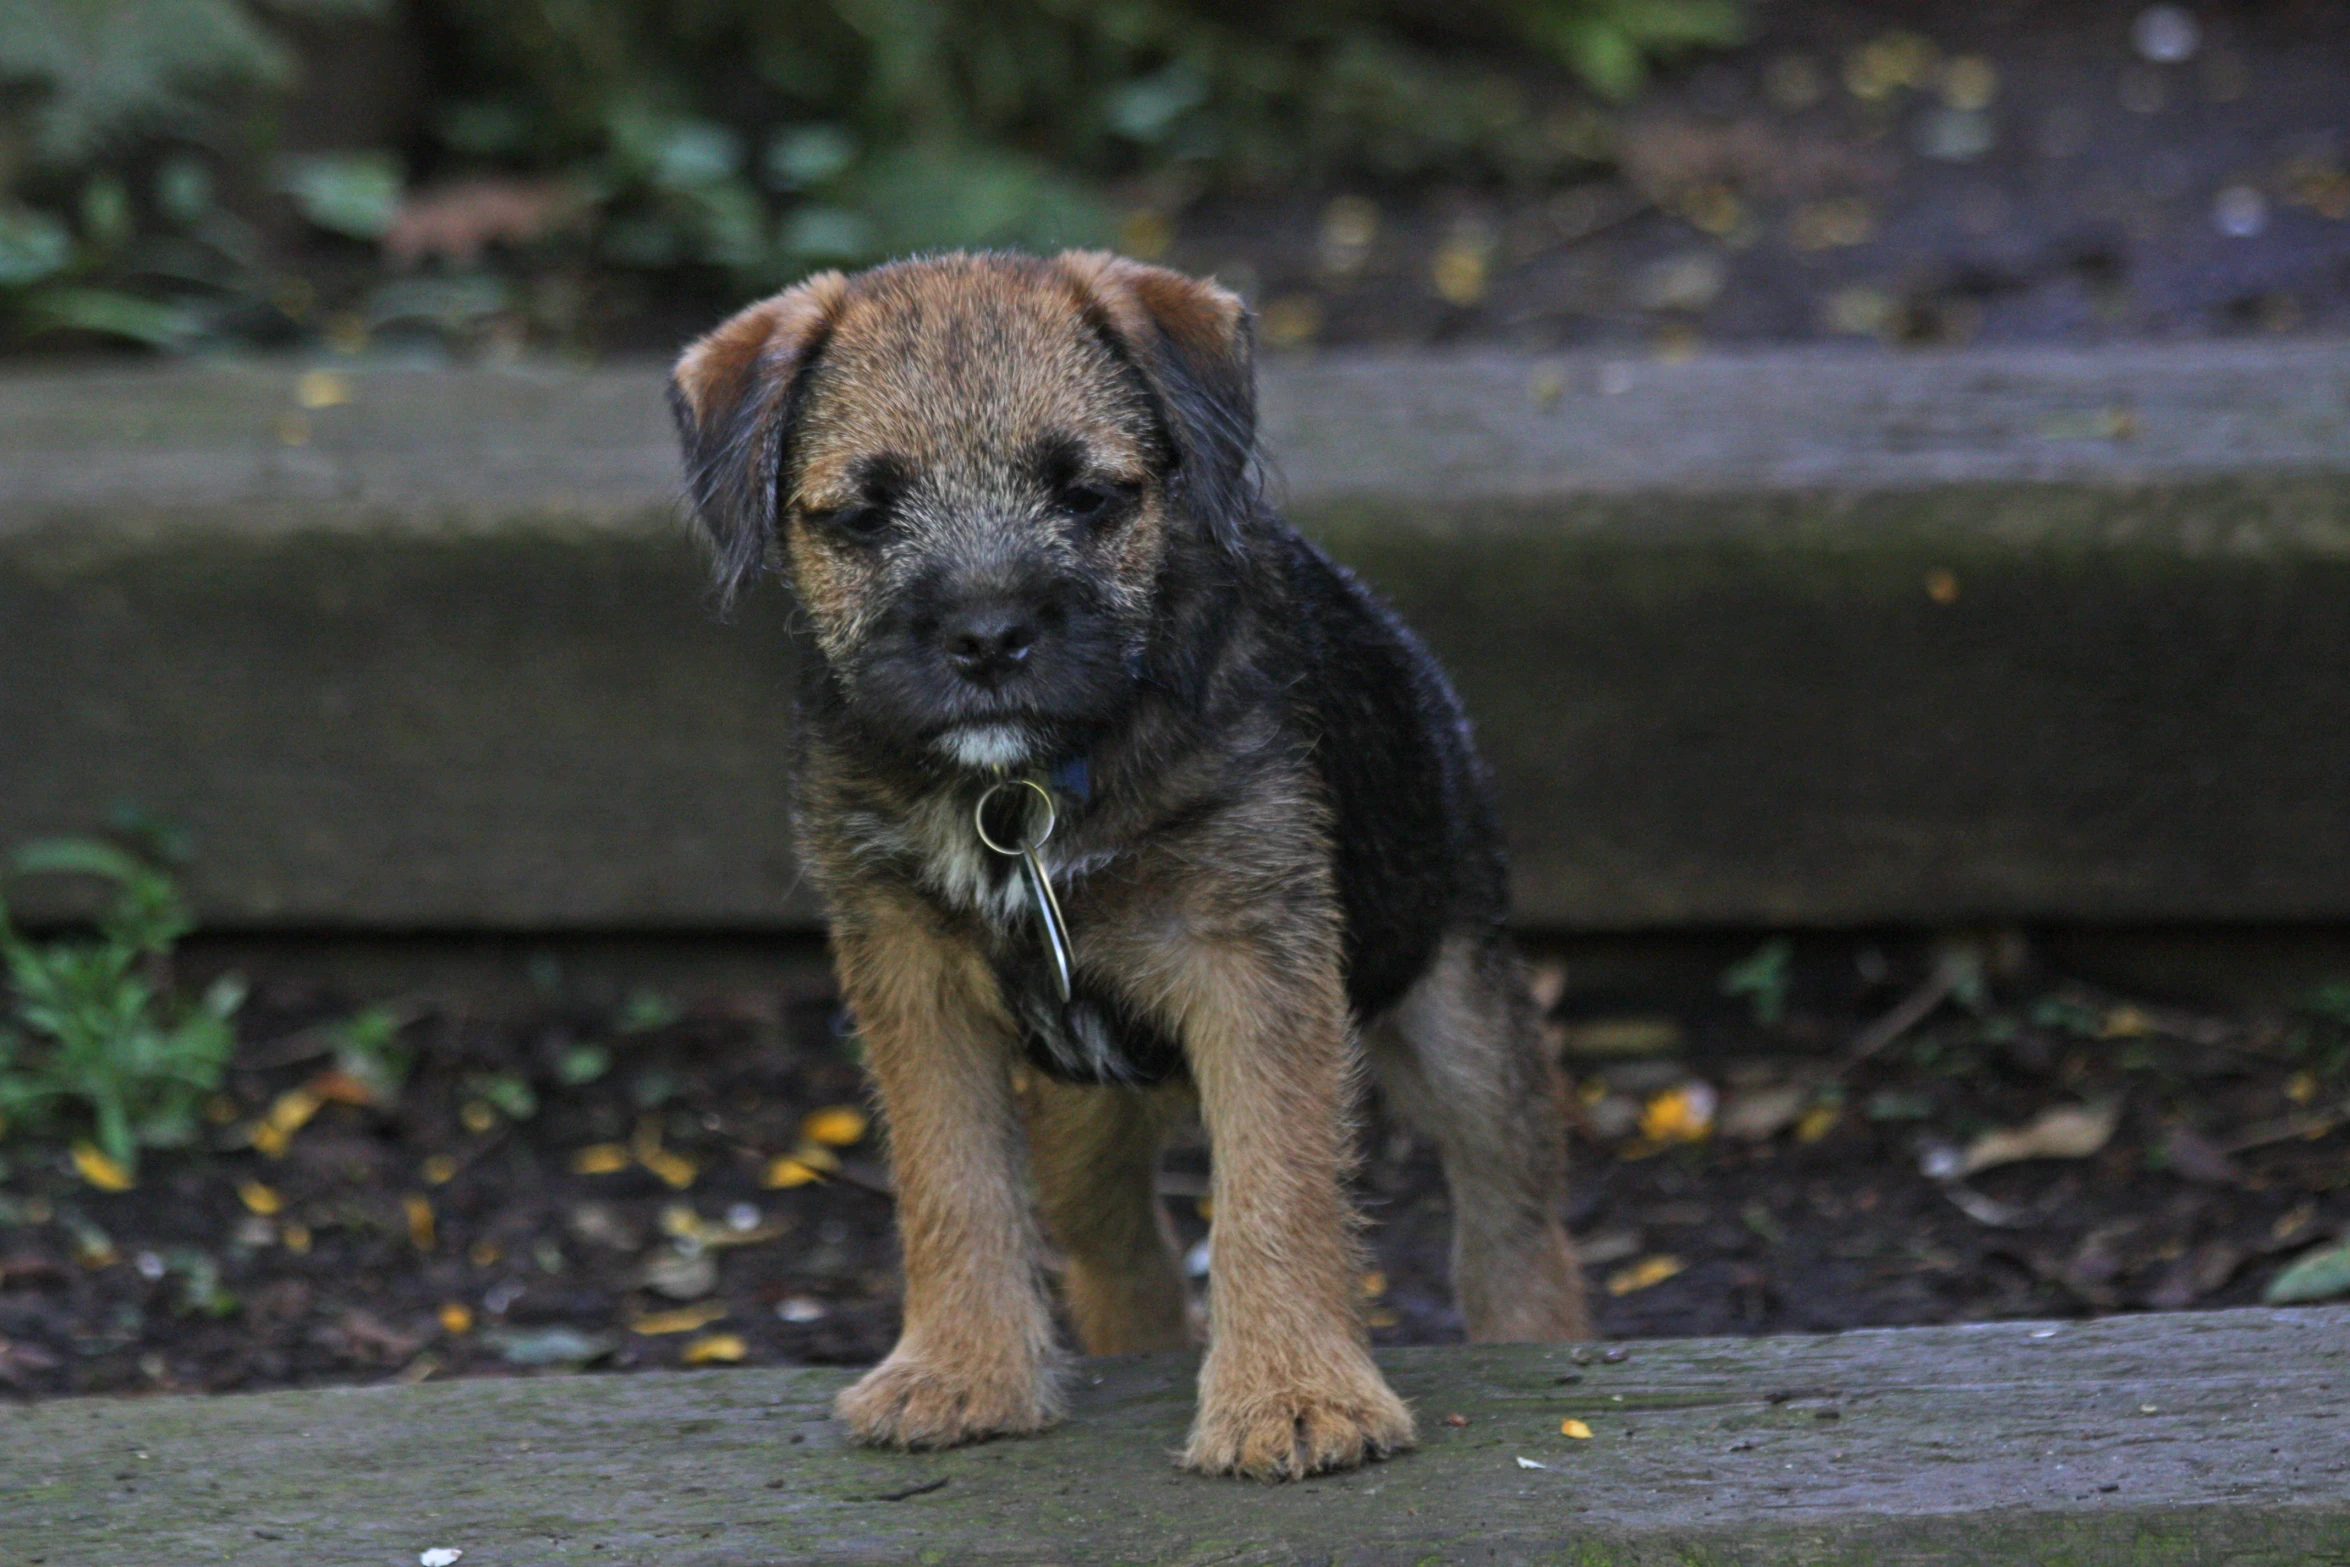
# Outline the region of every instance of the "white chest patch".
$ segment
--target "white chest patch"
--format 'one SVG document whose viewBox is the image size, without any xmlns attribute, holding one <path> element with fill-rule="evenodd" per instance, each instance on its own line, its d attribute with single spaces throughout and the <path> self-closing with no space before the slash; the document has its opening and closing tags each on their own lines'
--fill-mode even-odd
<svg viewBox="0 0 2350 1567">
<path fill-rule="evenodd" d="M 922 802 L 906 818 L 895 821 L 864 813 L 849 815 L 844 824 L 870 857 L 912 860 L 922 885 L 952 908 L 975 914 L 1001 930 L 1031 919 L 1031 895 L 1012 858 L 990 850 L 980 840 L 967 802 L 944 796 Z M 1049 842 L 1037 851 L 1047 877 L 1061 890 L 1098 865 L 1104 856 L 1062 857 Z"/>
</svg>

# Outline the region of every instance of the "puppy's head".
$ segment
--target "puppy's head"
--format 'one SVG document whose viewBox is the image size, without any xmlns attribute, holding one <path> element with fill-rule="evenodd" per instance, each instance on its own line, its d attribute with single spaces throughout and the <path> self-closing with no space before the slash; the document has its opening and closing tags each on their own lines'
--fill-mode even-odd
<svg viewBox="0 0 2350 1567">
<path fill-rule="evenodd" d="M 831 671 L 861 725 L 896 745 L 970 768 L 1035 762 L 1115 715 L 1129 698 L 1172 559 L 1234 547 L 1253 506 L 1254 403 L 1248 319 L 1238 298 L 1212 285 L 1096 252 L 1050 258 L 960 254 L 884 266 L 850 279 L 828 272 L 741 312 L 685 351 L 671 386 L 697 517 L 713 550 L 722 595 L 732 596 L 777 550 Z"/>
</svg>

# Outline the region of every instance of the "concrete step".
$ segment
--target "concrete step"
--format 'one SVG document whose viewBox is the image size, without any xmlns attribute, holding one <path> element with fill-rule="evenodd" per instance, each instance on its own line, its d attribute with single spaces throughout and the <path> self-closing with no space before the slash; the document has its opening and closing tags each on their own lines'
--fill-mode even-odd
<svg viewBox="0 0 2350 1567">
<path fill-rule="evenodd" d="M 1274 359 L 1265 367 L 1266 441 L 1290 514 L 1385 589 L 1456 670 L 1500 782 L 1525 921 L 1596 931 L 1755 924 L 2343 920 L 2350 892 L 2350 344 L 2246 343 L 1908 355 L 1800 350 L 1656 361 L 1485 354 Z M 101 825 L 121 805 L 186 825 L 198 908 L 216 928 L 800 930 L 817 916 L 789 849 L 783 595 L 765 589 L 727 623 L 709 613 L 676 513 L 676 476 L 657 366 L 585 370 L 88 369 L 0 379 L 0 841 Z M 19 889 L 35 918 L 64 913 L 70 889 Z"/>
<path fill-rule="evenodd" d="M 1044 1437 L 916 1456 L 848 1448 L 828 1402 L 852 1373 L 831 1369 L 537 1378 L 222 1397 L 65 1401 L 16 1410 L 0 1426 L 0 1530 L 10 1561 L 46 1567 L 412 1563 L 434 1548 L 463 1551 L 463 1567 L 657 1562 L 667 1567 L 800 1563 L 1508 1564 L 1793 1563 L 1846 1567 L 1928 1562 L 2267 1567 L 2338 1559 L 2350 1535 L 2350 1459 L 2341 1389 L 2350 1385 L 2350 1308 L 2313 1308 L 1862 1332 L 1811 1338 L 1661 1341 L 1620 1346 L 1397 1350 L 1380 1359 L 1421 1425 L 1422 1449 L 1363 1471 L 1280 1488 L 1178 1475 L 1170 1465 L 1192 1411 L 1188 1356 L 1081 1361 L 1068 1424 Z"/>
</svg>

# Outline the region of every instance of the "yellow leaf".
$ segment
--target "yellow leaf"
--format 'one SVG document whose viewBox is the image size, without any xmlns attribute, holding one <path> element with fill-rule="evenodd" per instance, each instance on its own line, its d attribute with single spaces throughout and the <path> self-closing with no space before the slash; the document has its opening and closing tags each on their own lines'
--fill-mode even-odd
<svg viewBox="0 0 2350 1567">
<path fill-rule="evenodd" d="M 600 1143 L 583 1147 L 575 1151 L 570 1162 L 571 1172 L 583 1175 L 599 1175 L 617 1173 L 628 1168 L 632 1161 L 630 1150 L 619 1143 Z"/>
<path fill-rule="evenodd" d="M 776 1156 L 768 1163 L 763 1178 L 763 1185 L 770 1189 L 785 1189 L 819 1181 L 822 1177 L 819 1172 L 793 1156 Z"/>
<path fill-rule="evenodd" d="M 1652 1287 L 1684 1271 L 1686 1264 L 1680 1259 L 1670 1255 L 1660 1254 L 1644 1258 L 1611 1275 L 1605 1284 L 1610 1295 L 1621 1296 Z"/>
<path fill-rule="evenodd" d="M 442 1330 L 452 1336 L 462 1335 L 470 1331 L 474 1322 L 474 1314 L 470 1308 L 460 1302 L 448 1302 L 438 1307 L 437 1318 Z"/>
<path fill-rule="evenodd" d="M 836 1172 L 841 1166 L 841 1160 L 832 1150 L 818 1143 L 804 1141 L 792 1151 L 792 1157 L 814 1170 L 825 1173 Z"/>
<path fill-rule="evenodd" d="M 852 1106 L 843 1105 L 825 1108 L 812 1113 L 803 1120 L 802 1135 L 809 1142 L 830 1147 L 848 1147 L 862 1140 L 869 1130 L 869 1120 L 864 1112 Z"/>
<path fill-rule="evenodd" d="M 308 1254 L 312 1244 L 312 1233 L 306 1225 L 296 1222 L 289 1222 L 280 1227 L 280 1240 L 287 1250 L 298 1255 Z"/>
<path fill-rule="evenodd" d="M 130 1169 L 89 1142 L 76 1142 L 71 1151 L 72 1161 L 77 1171 L 87 1183 L 105 1192 L 118 1193 L 130 1190 L 135 1184 L 135 1179 Z"/>
<path fill-rule="evenodd" d="M 282 1157 L 289 1143 L 289 1134 L 264 1120 L 254 1123 L 249 1135 L 250 1145 L 266 1157 L 274 1159 Z"/>
<path fill-rule="evenodd" d="M 1640 1116 L 1639 1131 L 1642 1138 L 1658 1144 L 1701 1141 L 1710 1133 L 1717 1099 L 1713 1089 L 1705 1083 L 1692 1083 L 1654 1095 L 1645 1103 Z"/>
<path fill-rule="evenodd" d="M 426 1158 L 422 1163 L 421 1172 L 424 1179 L 430 1185 L 443 1185 L 453 1178 L 457 1169 L 455 1161 L 447 1155 L 434 1155 Z"/>
<path fill-rule="evenodd" d="M 692 1185 L 698 1175 L 698 1165 L 690 1158 L 661 1149 L 642 1161 L 644 1167 L 673 1189 L 682 1190 Z"/>
<path fill-rule="evenodd" d="M 1579 1419 L 1570 1418 L 1563 1421 L 1560 1429 L 1563 1435 L 1576 1440 L 1589 1440 L 1593 1433 L 1587 1423 Z"/>
<path fill-rule="evenodd" d="M 237 1191 L 242 1204 L 252 1213 L 266 1217 L 279 1213 L 283 1207 L 282 1197 L 271 1187 L 259 1181 L 249 1180 L 239 1184 Z"/>
<path fill-rule="evenodd" d="M 697 1339 L 685 1347 L 680 1357 L 683 1364 L 692 1365 L 739 1362 L 747 1355 L 747 1346 L 739 1334 L 721 1333 Z"/>
<path fill-rule="evenodd" d="M 436 1224 L 434 1210 L 428 1199 L 419 1194 L 409 1194 L 402 1201 L 409 1237 L 413 1246 L 420 1251 L 431 1251 L 436 1241 Z"/>
<path fill-rule="evenodd" d="M 460 1123 L 469 1133 L 484 1134 L 493 1129 L 497 1122 L 496 1112 L 488 1103 L 478 1100 L 469 1100 L 461 1106 L 459 1114 Z"/>
<path fill-rule="evenodd" d="M 728 1314 L 728 1308 L 722 1304 L 710 1302 L 646 1315 L 638 1318 L 631 1325 L 631 1331 L 641 1335 L 656 1336 L 696 1331 L 722 1319 Z"/>
<path fill-rule="evenodd" d="M 1814 1106 L 1801 1117 L 1794 1130 L 1795 1139 L 1800 1143 L 1808 1144 L 1817 1142 L 1836 1126 L 1841 1118 L 1841 1109 L 1835 1106 L 1823 1104 Z"/>
<path fill-rule="evenodd" d="M 323 1107 L 324 1099 L 307 1084 L 282 1093 L 274 1100 L 265 1115 L 266 1122 L 289 1136 L 303 1127 Z"/>
<path fill-rule="evenodd" d="M 297 377 L 295 392 L 297 402 L 303 409 L 315 410 L 343 405 L 352 401 L 352 391 L 348 378 L 336 372 L 327 370 L 310 370 Z"/>
<path fill-rule="evenodd" d="M 2292 1074 L 2285 1086 L 2285 1094 L 2289 1101 L 2296 1105 L 2305 1106 L 2313 1101 L 2318 1091 L 2317 1079 L 2311 1072 L 2304 1070 Z"/>
</svg>

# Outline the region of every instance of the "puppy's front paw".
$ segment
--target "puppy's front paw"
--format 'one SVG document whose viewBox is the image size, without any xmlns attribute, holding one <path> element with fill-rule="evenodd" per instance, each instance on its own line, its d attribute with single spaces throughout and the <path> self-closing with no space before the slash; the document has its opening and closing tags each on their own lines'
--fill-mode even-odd
<svg viewBox="0 0 2350 1567">
<path fill-rule="evenodd" d="M 1417 1442 L 1412 1416 L 1364 1356 L 1358 1368 L 1314 1384 L 1258 1383 L 1244 1376 L 1211 1374 L 1203 1387 L 1201 1408 L 1180 1465 L 1195 1472 L 1276 1481 L 1351 1468 L 1412 1447 Z"/>
<path fill-rule="evenodd" d="M 1054 1379 L 1044 1369 L 999 1365 L 965 1369 L 899 1350 L 836 1398 L 835 1413 L 848 1424 L 853 1439 L 861 1444 L 917 1449 L 948 1447 L 1002 1435 L 1032 1434 L 1054 1425 L 1063 1413 Z"/>
</svg>

